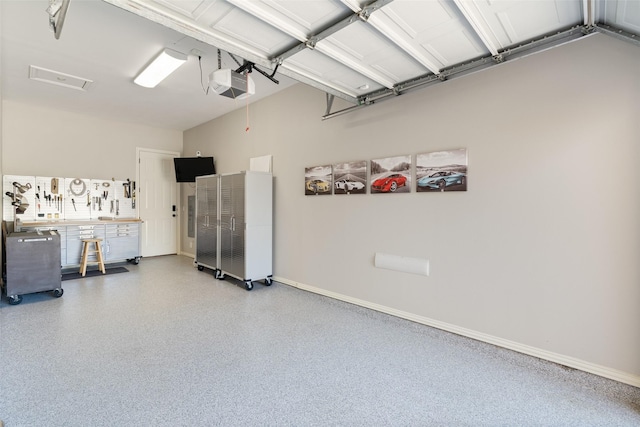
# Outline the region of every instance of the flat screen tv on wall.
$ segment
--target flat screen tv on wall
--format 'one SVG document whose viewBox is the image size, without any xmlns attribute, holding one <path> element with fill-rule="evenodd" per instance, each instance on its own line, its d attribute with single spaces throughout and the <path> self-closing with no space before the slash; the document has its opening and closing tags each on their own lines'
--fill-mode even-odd
<svg viewBox="0 0 640 427">
<path fill-rule="evenodd" d="M 195 178 L 199 176 L 215 174 L 214 157 L 185 157 L 183 158 L 174 158 L 175 173 L 177 182 L 195 182 Z"/>
</svg>

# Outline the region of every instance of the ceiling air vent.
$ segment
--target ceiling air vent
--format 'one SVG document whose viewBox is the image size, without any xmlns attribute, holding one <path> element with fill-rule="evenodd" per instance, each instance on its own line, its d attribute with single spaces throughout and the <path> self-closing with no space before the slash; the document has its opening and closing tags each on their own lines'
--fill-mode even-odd
<svg viewBox="0 0 640 427">
<path fill-rule="evenodd" d="M 30 79 L 52 84 L 74 89 L 85 91 L 90 87 L 93 81 L 79 77 L 43 68 L 31 65 L 29 69 L 29 77 Z"/>
</svg>

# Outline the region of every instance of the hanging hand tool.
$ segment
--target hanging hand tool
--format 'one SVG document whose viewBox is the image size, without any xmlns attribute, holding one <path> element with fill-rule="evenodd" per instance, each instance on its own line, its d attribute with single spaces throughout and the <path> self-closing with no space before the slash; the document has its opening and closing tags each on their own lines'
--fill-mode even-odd
<svg viewBox="0 0 640 427">
<path fill-rule="evenodd" d="M 11 192 L 6 192 L 5 194 L 13 200 L 21 199 L 24 197 L 19 194 L 15 193 L 15 194 Z"/>
<path fill-rule="evenodd" d="M 21 214 L 23 214 L 28 207 L 29 205 L 25 197 L 18 193 L 6 192 L 5 194 L 12 199 L 12 201 L 11 205 L 15 206 L 16 210 L 16 213 Z"/>
<path fill-rule="evenodd" d="M 77 211 L 75 201 L 73 197 L 72 199 L 71 199 L 74 210 L 75 211 Z"/>
<path fill-rule="evenodd" d="M 58 194 L 58 179 L 56 178 L 52 178 L 51 181 L 51 193 L 56 194 Z"/>
<path fill-rule="evenodd" d="M 124 195 L 125 198 L 131 198 L 131 182 L 129 178 L 127 178 L 127 182 L 123 183 Z"/>
<path fill-rule="evenodd" d="M 134 180 L 132 183 L 132 208 L 135 209 L 136 188 L 136 183 Z"/>
<path fill-rule="evenodd" d="M 23 194 L 27 191 L 32 188 L 30 183 L 28 183 L 25 185 L 23 185 L 17 182 L 13 182 L 12 184 L 19 192 Z"/>
</svg>

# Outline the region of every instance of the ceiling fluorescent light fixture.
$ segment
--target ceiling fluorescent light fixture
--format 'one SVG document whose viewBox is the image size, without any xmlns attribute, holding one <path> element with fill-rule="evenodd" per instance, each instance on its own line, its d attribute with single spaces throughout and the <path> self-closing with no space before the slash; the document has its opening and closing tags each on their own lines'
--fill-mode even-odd
<svg viewBox="0 0 640 427">
<path fill-rule="evenodd" d="M 144 87 L 151 88 L 156 86 L 185 62 L 187 61 L 187 55 L 181 53 L 170 49 L 165 49 L 134 79 L 134 83 Z"/>
</svg>

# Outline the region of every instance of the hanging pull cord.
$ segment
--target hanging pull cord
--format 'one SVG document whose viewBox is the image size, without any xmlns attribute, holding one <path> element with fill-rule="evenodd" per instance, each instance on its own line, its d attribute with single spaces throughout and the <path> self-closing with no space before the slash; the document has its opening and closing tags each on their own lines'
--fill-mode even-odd
<svg viewBox="0 0 640 427">
<path fill-rule="evenodd" d="M 247 73 L 246 76 L 246 91 L 245 93 L 247 94 L 246 99 L 246 127 L 245 132 L 249 132 L 250 128 L 249 119 L 249 73 Z"/>
</svg>

